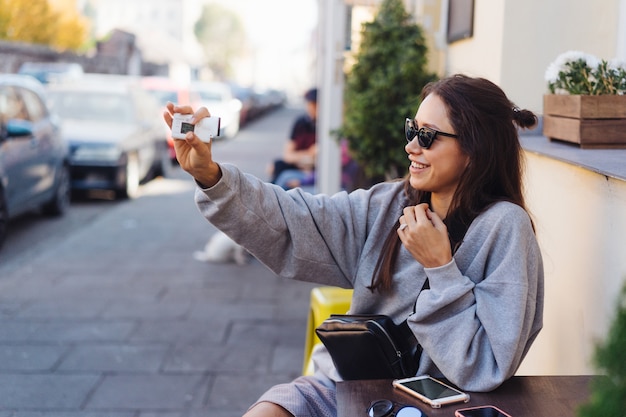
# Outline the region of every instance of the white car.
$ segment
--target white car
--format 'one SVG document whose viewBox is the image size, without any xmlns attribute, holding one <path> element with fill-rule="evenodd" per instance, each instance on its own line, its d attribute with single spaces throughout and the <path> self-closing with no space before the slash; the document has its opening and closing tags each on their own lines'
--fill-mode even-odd
<svg viewBox="0 0 626 417">
<path fill-rule="evenodd" d="M 161 109 L 156 100 L 143 89 L 136 78 L 123 76 L 87 75 L 79 81 L 50 84 L 48 88 L 48 96 L 57 114 L 61 117 L 64 137 L 70 148 L 71 185 L 73 190 L 113 190 L 118 198 L 135 198 L 138 194 L 139 184 L 159 176 L 167 176 L 171 166 L 165 126 L 161 116 Z"/>
<path fill-rule="evenodd" d="M 191 83 L 190 90 L 196 93 L 200 96 L 200 104 L 210 110 L 212 116 L 216 116 L 221 118 L 221 128 L 219 138 L 233 138 L 239 132 L 240 124 L 240 113 L 242 108 L 242 104 L 240 100 L 235 98 L 229 85 L 225 83 L 217 82 L 203 82 L 198 81 Z"/>
</svg>

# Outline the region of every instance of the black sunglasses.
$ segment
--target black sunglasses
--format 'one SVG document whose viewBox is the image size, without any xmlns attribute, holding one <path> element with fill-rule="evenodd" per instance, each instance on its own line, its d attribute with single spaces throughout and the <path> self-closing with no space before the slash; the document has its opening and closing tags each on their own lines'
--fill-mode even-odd
<svg viewBox="0 0 626 417">
<path fill-rule="evenodd" d="M 398 404 L 386 399 L 373 401 L 367 411 L 368 417 L 393 417 L 391 416 L 400 417 L 426 417 L 426 415 L 419 409 L 415 407 Z M 394 414 L 393 412 L 395 407 L 399 407 L 398 411 Z"/>
<path fill-rule="evenodd" d="M 422 149 L 429 149 L 438 134 L 439 135 L 456 138 L 459 135 L 442 132 L 428 127 L 422 127 L 418 129 L 415 125 L 415 121 L 406 117 L 405 126 L 405 136 L 408 143 L 410 143 L 417 135 L 418 143 Z"/>
</svg>

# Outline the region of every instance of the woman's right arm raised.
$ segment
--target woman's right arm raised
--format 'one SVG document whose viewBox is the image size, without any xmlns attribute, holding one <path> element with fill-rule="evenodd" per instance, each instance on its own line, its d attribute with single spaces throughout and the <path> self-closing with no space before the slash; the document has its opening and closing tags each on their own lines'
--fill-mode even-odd
<svg viewBox="0 0 626 417">
<path fill-rule="evenodd" d="M 182 169 L 189 173 L 203 188 L 208 188 L 213 186 L 219 181 L 222 176 L 221 170 L 218 164 L 212 159 L 211 144 L 202 141 L 192 132 L 188 132 L 184 140 L 178 139 L 174 139 L 174 143 L 177 159 Z M 178 106 L 172 103 L 167 103 L 167 110 L 163 115 L 165 122 L 171 130 L 173 115 L 175 113 L 188 114 L 193 114 L 193 124 L 197 123 L 200 119 L 211 116 L 207 108 L 201 107 L 194 113 L 190 106 Z"/>
</svg>

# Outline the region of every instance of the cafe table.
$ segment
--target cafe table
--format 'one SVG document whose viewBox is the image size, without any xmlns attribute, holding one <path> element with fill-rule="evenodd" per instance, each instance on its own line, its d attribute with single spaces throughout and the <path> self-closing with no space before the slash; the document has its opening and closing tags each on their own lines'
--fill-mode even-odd
<svg viewBox="0 0 626 417">
<path fill-rule="evenodd" d="M 337 395 L 338 417 L 367 417 L 367 409 L 373 401 L 380 399 L 388 399 L 398 403 L 417 407 L 429 417 L 454 417 L 454 410 L 471 406 L 492 405 L 498 407 L 513 417 L 575 417 L 578 406 L 588 400 L 590 392 L 589 383 L 593 377 L 589 375 L 580 375 L 576 376 L 514 376 L 496 389 L 488 393 L 470 392 L 470 402 L 444 405 L 440 409 L 435 409 L 415 398 L 393 387 L 391 380 L 372 380 L 342 381 L 337 383 Z"/>
</svg>

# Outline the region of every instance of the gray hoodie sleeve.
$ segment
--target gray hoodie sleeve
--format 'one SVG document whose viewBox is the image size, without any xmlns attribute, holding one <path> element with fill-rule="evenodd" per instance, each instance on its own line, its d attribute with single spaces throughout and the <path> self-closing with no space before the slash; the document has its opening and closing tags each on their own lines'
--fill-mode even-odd
<svg viewBox="0 0 626 417">
<path fill-rule="evenodd" d="M 203 215 L 213 224 L 247 249 L 264 264 L 277 274 L 284 277 L 347 288 L 352 287 L 361 252 L 376 216 L 368 209 L 370 205 L 389 205 L 389 202 L 379 204 L 369 201 L 378 198 L 376 193 L 357 192 L 350 195 L 344 192 L 331 196 L 307 194 L 298 189 L 286 192 L 279 187 L 262 181 L 255 177 L 243 173 L 231 164 L 221 164 L 223 177 L 214 187 L 205 190 L 197 189 L 196 202 Z"/>
</svg>

